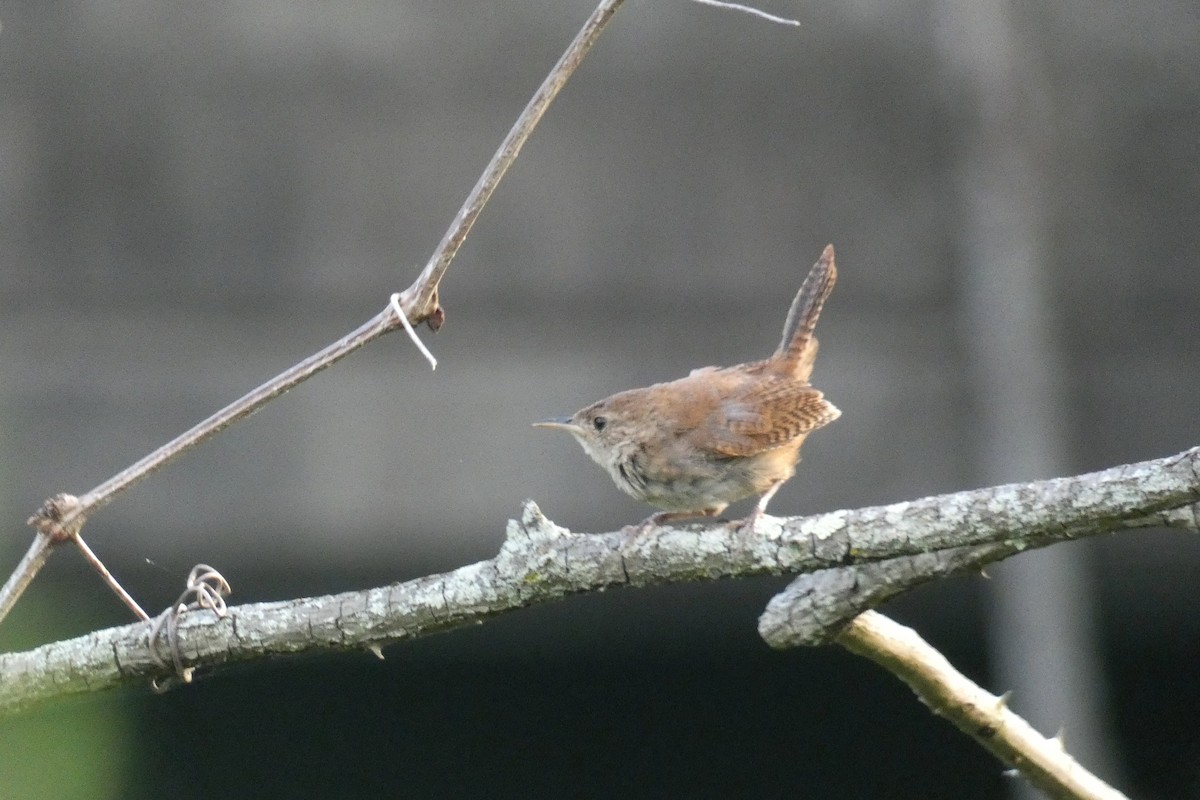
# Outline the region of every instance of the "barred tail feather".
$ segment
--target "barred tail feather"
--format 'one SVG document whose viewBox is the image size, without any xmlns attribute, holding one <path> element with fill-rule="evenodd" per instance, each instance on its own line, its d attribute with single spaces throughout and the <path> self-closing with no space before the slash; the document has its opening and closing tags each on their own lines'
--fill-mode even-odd
<svg viewBox="0 0 1200 800">
<path fill-rule="evenodd" d="M 784 362 L 798 379 L 807 380 L 816 354 L 817 342 L 813 334 L 824 303 L 830 294 L 836 282 L 836 269 L 833 245 L 827 245 L 818 261 L 813 267 L 796 295 L 786 320 L 781 341 L 773 357 Z"/>
</svg>

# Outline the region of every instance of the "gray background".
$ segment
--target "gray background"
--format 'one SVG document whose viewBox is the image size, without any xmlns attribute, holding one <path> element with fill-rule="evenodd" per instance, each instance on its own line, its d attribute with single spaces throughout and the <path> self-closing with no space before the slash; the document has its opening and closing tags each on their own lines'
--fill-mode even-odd
<svg viewBox="0 0 1200 800">
<path fill-rule="evenodd" d="M 531 496 L 554 521 L 576 530 L 610 530 L 646 515 L 566 438 L 528 426 L 618 390 L 765 355 L 774 346 L 791 296 L 826 242 L 837 245 L 841 278 L 819 327 L 823 348 L 814 379 L 845 415 L 809 441 L 798 475 L 772 501 L 778 515 L 866 505 L 1167 455 L 1200 442 L 1200 267 L 1200 12 L 1194 2 L 963 4 L 1000 10 L 1005 26 L 982 40 L 1012 43 L 1010 83 L 993 88 L 989 64 L 972 74 L 969 22 L 948 3 L 770 4 L 804 24 L 797 30 L 676 0 L 638 1 L 625 7 L 545 119 L 453 265 L 441 290 L 448 323 L 426 340 L 441 362 L 432 374 L 402 336 L 379 341 L 126 494 L 88 524 L 90 542 L 149 608 L 168 604 L 193 562 L 218 565 L 243 601 L 350 589 L 446 569 L 495 554 L 505 521 Z M 252 387 L 356 326 L 412 281 L 515 116 L 590 10 L 587 2 L 322 2 L 12 2 L 0 6 L 0 498 L 7 524 L 0 551 L 13 564 L 31 537 L 20 521 L 50 493 L 84 491 Z M 609 664 L 614 678 L 563 685 L 607 711 L 631 663 L 677 678 L 698 655 L 717 653 L 748 682 L 785 688 L 784 662 L 823 683 L 849 671 L 878 683 L 879 711 L 857 706 L 858 685 L 821 693 L 838 722 L 811 720 L 813 738 L 843 724 L 833 753 L 777 777 L 735 729 L 724 752 L 746 777 L 674 788 L 771 796 L 804 785 L 866 796 L 885 796 L 838 752 L 886 745 L 885 728 L 946 741 L 879 769 L 890 796 L 999 796 L 998 768 L 917 706 L 899 685 L 834 653 L 767 654 L 753 638 L 753 618 L 779 582 L 758 582 L 616 594 L 572 602 L 452 643 L 413 648 L 407 667 L 338 660 L 251 674 L 152 701 L 135 691 L 55 710 L 63 725 L 93 713 L 118 753 L 147 749 L 191 713 L 245 709 L 247 687 L 293 680 L 297 699 L 378 680 L 459 674 L 468 687 L 481 663 L 505 670 L 493 725 L 511 724 L 524 684 L 512 675 L 568 675 L 581 664 Z M 1193 699 L 1195 545 L 1181 534 L 1132 533 L 1066 549 L 1096 632 L 1106 768 L 1137 796 L 1200 796 L 1193 731 L 1166 731 Z M 0 647 L 23 647 L 125 620 L 122 612 L 68 552 L 58 557 L 0 633 Z M 987 681 L 986 598 L 977 579 L 926 588 L 897 610 Z M 978 256 L 980 220 L 1034 250 L 1035 345 L 981 365 L 978 315 L 1028 300 L 999 264 Z M 405 769 L 415 793 L 539 791 L 529 774 L 499 770 L 483 756 L 477 785 L 467 759 L 416 784 L 414 763 L 368 764 L 334 785 L 355 795 Z M 582 795 L 664 794 L 602 737 L 576 760 L 538 762 Z M 96 762 L 116 797 L 152 790 L 181 769 L 164 751 L 134 771 L 118 756 Z M 1054 438 L 1050 462 L 988 459 L 1021 437 L 1025 419 Z M 235 792 L 267 791 L 218 744 L 195 754 Z M 708 745 L 667 737 L 681 776 L 696 775 Z M 774 739 L 797 719 L 770 723 L 773 698 L 738 705 Z M 318 762 L 327 745 L 302 732 L 286 767 Z M 996 186 L 1022 223 L 971 201 L 977 189 Z M 996 395 L 986 375 L 1005 382 L 1008 427 L 983 422 Z M 722 684 L 661 679 L 693 699 Z M 1022 392 L 1028 364 L 1042 364 L 1050 382 Z M 43 772 L 36 787 L 66 796 L 65 776 Z M 534 725 L 567 741 L 590 736 L 566 725 Z M 0 750 L 0 758 L 36 774 L 39 761 Z M 443 720 L 455 705 L 448 699 L 425 710 Z M 977 157 L 1012 148 L 1016 162 Z M 674 775 L 659 759 L 646 775 Z"/>
</svg>

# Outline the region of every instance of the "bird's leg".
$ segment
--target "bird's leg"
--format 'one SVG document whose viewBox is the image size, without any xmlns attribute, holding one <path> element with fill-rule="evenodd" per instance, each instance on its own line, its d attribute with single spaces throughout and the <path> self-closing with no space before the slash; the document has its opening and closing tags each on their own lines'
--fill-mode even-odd
<svg viewBox="0 0 1200 800">
<path fill-rule="evenodd" d="M 770 487 L 764 493 L 749 514 L 742 520 L 731 524 L 735 531 L 742 533 L 752 533 L 759 519 L 764 515 L 767 504 L 783 483 L 783 480 L 776 482 Z"/>
</svg>

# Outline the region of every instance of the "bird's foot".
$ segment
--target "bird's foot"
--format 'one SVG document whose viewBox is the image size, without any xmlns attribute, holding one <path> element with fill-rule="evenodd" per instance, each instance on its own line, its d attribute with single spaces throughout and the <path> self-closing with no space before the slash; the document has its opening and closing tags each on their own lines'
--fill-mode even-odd
<svg viewBox="0 0 1200 800">
<path fill-rule="evenodd" d="M 622 528 L 622 533 L 632 537 L 640 536 L 665 523 L 683 519 L 714 518 L 722 511 L 723 507 L 697 511 L 679 512 L 658 511 L 652 514 L 636 525 L 627 525 Z"/>
</svg>

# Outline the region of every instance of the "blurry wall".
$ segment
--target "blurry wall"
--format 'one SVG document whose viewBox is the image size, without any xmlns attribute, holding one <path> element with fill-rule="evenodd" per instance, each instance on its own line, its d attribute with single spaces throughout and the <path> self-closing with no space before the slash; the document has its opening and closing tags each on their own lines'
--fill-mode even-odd
<svg viewBox="0 0 1200 800">
<path fill-rule="evenodd" d="M 441 292 L 448 323 L 427 341 L 441 361 L 433 374 L 401 336 L 377 342 L 129 492 L 88 524 L 89 541 L 148 608 L 168 604 L 193 562 L 218 565 L 243 601 L 354 588 L 445 569 L 495 554 L 505 521 L 531 496 L 554 521 L 577 530 L 611 530 L 645 515 L 567 439 L 528 426 L 615 391 L 769 353 L 797 284 L 826 242 L 837 245 L 841 280 L 821 322 L 822 354 L 814 379 L 845 415 L 808 442 L 798 476 L 771 503 L 777 515 L 880 503 L 979 485 L 977 405 L 963 331 L 961 158 L 972 119 L 967 88 L 939 57 L 937 4 L 769 5 L 804 22 L 798 30 L 674 0 L 626 6 L 540 126 L 450 270 Z M 413 279 L 517 113 L 590 10 L 590 4 L 549 2 L 49 2 L 0 5 L 0 508 L 8 522 L 0 552 L 12 565 L 31 538 L 20 522 L 50 493 L 86 490 L 208 414 L 357 325 Z M 1038 61 L 1036 94 L 1048 124 L 1037 153 L 1045 279 L 1062 388 L 1065 460 L 1072 472 L 1168 454 L 1198 443 L 1200 238 L 1200 15 L 1191 4 L 1069 2 L 1039 8 L 1016 2 L 1022 37 Z M 517 675 L 570 674 L 582 664 L 612 667 L 582 691 L 600 705 L 633 662 L 676 677 L 703 652 L 723 664 L 720 681 L 664 681 L 694 698 L 744 679 L 753 685 L 845 674 L 849 661 L 829 652 L 772 657 L 753 637 L 753 619 L 778 581 L 592 597 L 447 643 L 413 647 L 404 667 L 345 661 L 225 679 L 162 700 L 124 691 L 114 705 L 137 715 L 146 743 L 213 703 L 244 709 L 241 693 L 291 680 L 296 705 L 331 691 L 420 675 L 461 675 L 464 707 L 478 707 L 476 666 L 489 664 L 498 691 L 521 692 Z M 1197 548 L 1182 535 L 1139 533 L 1112 537 L 1088 553 L 1128 788 L 1200 797 L 1196 736 L 1146 737 L 1189 705 L 1179 668 L 1197 651 L 1191 587 Z M 931 737 L 928 768 L 885 763 L 880 781 L 912 796 L 994 796 L 1004 789 L 996 766 L 929 720 L 898 684 L 861 667 L 878 688 L 831 691 L 809 737 L 837 728 L 846 749 L 877 745 L 892 712 L 846 709 L 850 698 L 877 691 Z M 123 610 L 64 552 L 0 631 L 7 650 L 124 621 Z M 973 579 L 928 588 L 901 603 L 898 611 L 985 678 Z M 585 795 L 615 790 L 613 774 L 645 789 L 630 771 L 601 769 L 593 751 L 557 768 Z M 139 782 L 118 768 L 128 797 L 180 767 L 162 754 Z M 726 789 L 769 794 L 785 778 L 754 769 Z M 725 739 L 674 748 L 683 777 Z M 767 725 L 771 697 L 727 711 Z M 329 744 L 310 737 L 286 751 L 303 761 Z M 218 744 L 194 757 L 238 773 Z M 497 726 L 532 702 L 497 707 Z M 641 673 L 647 698 L 669 690 Z M 723 753 L 747 736 L 734 725 Z M 813 765 L 810 787 L 832 778 Z"/>
</svg>

